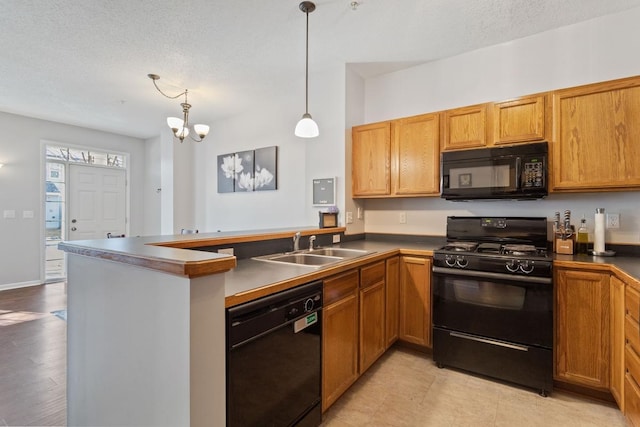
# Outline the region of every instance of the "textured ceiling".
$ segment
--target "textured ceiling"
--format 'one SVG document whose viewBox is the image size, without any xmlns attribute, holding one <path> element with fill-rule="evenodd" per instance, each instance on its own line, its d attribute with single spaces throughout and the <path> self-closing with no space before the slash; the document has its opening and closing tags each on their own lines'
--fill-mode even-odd
<svg viewBox="0 0 640 427">
<path fill-rule="evenodd" d="M 145 138 L 158 135 L 163 124 L 159 118 L 177 114 L 177 105 L 162 98 L 153 88 L 146 74 L 155 72 L 163 78 L 158 82 L 165 91 L 175 93 L 187 87 L 194 105 L 192 121 L 211 121 L 236 114 L 248 108 L 254 95 L 285 89 L 289 80 L 299 81 L 304 74 L 304 14 L 298 10 L 298 0 L 194 0 L 187 1 L 132 0 L 0 0 L 0 110 L 40 118 Z M 328 63 L 348 63 L 366 77 L 499 43 L 638 6 L 640 0 L 363 0 L 355 12 L 350 6 L 351 0 L 316 0 L 317 10 L 310 15 L 310 69 L 318 70 Z"/>
</svg>

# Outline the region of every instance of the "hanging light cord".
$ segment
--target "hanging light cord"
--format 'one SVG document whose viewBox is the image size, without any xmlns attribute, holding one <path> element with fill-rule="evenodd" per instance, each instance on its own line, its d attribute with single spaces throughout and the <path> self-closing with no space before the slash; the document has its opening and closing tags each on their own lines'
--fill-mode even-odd
<svg viewBox="0 0 640 427">
<path fill-rule="evenodd" d="M 308 73 L 309 51 L 309 12 L 308 7 L 305 11 L 306 17 L 306 50 L 305 73 L 305 113 L 308 114 Z"/>
</svg>

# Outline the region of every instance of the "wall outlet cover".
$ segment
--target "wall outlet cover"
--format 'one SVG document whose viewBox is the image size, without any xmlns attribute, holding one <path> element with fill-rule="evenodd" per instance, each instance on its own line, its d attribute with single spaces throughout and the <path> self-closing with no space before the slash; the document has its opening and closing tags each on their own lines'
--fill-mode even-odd
<svg viewBox="0 0 640 427">
<path fill-rule="evenodd" d="M 332 237 L 332 241 L 335 245 L 335 243 L 340 243 L 340 234 L 334 234 Z"/>
</svg>

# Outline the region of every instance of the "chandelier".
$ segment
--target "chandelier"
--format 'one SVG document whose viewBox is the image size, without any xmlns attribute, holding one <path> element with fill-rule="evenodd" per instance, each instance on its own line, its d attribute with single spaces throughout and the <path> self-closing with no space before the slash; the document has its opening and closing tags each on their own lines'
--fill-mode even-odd
<svg viewBox="0 0 640 427">
<path fill-rule="evenodd" d="M 184 96 L 184 102 L 180 103 L 183 113 L 183 118 L 181 119 L 177 117 L 167 117 L 167 123 L 176 138 L 182 143 L 185 137 L 189 136 L 193 141 L 200 142 L 205 138 L 210 129 L 208 125 L 198 124 L 193 125 L 194 132 L 198 135 L 199 139 L 197 139 L 190 135 L 189 124 L 189 111 L 192 105 L 188 103 L 188 90 L 186 89 L 181 93 L 175 96 L 170 96 L 164 93 L 157 85 L 156 81 L 160 79 L 160 76 L 153 74 L 146 75 L 152 80 L 155 87 L 162 95 L 170 99 L 175 99 Z"/>
</svg>

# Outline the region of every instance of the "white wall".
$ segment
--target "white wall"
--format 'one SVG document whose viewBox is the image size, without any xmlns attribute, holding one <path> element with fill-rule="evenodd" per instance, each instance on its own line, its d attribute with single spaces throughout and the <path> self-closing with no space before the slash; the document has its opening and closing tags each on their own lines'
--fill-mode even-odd
<svg viewBox="0 0 640 427">
<path fill-rule="evenodd" d="M 3 130 L 0 140 L 0 162 L 6 165 L 0 169 L 0 260 L 0 289 L 15 286 L 40 283 L 42 273 L 41 254 L 44 245 L 43 228 L 43 210 L 44 204 L 41 193 L 41 187 L 45 172 L 41 169 L 41 140 L 53 141 L 67 144 L 107 149 L 130 153 L 130 167 L 131 171 L 129 184 L 131 197 L 130 216 L 130 235 L 142 234 L 143 228 L 143 187 L 145 162 L 143 141 L 139 139 L 0 112 L 0 126 Z M 16 210 L 16 219 L 4 219 L 2 214 L 3 210 Z M 34 218 L 22 218 L 22 213 L 26 210 L 34 212 Z"/>
<path fill-rule="evenodd" d="M 419 114 L 490 101 L 498 101 L 528 94 L 640 74 L 640 29 L 640 7 L 631 10 L 494 46 L 367 80 L 365 84 L 365 123 Z M 472 202 L 458 203 L 429 198 L 409 200 L 366 200 L 365 232 L 437 235 L 444 235 L 447 215 L 545 216 L 551 219 L 555 211 L 572 210 L 576 225 L 584 213 L 592 232 L 595 208 L 604 207 L 607 212 L 621 213 L 621 229 L 607 232 L 607 242 L 640 244 L 640 194 L 636 192 L 551 195 L 547 199 L 533 202 Z M 399 224 L 398 214 L 407 211 L 407 224 Z"/>
<path fill-rule="evenodd" d="M 204 142 L 195 145 L 195 204 L 196 227 L 203 231 L 223 231 L 305 226 L 318 226 L 318 208 L 312 207 L 312 178 L 338 177 L 338 204 L 341 211 L 339 221 L 343 223 L 344 191 L 345 76 L 343 64 L 336 63 L 316 72 L 309 72 L 309 111 L 320 127 L 320 136 L 309 140 L 296 137 L 293 133 L 296 124 L 304 112 L 304 80 L 291 82 L 291 88 L 284 88 L 276 98 L 256 97 L 254 108 L 240 115 L 213 123 L 209 134 Z M 278 190 L 241 193 L 217 193 L 217 156 L 225 154 L 278 145 Z"/>
</svg>

